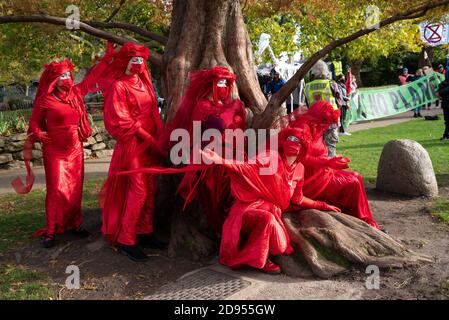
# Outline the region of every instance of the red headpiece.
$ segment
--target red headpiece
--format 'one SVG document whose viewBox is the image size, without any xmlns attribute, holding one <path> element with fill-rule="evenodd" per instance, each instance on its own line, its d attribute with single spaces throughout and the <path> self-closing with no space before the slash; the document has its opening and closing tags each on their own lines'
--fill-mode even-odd
<svg viewBox="0 0 449 320">
<path fill-rule="evenodd" d="M 182 128 L 189 130 L 192 123 L 192 118 L 193 111 L 199 100 L 207 98 L 208 96 L 212 94 L 214 98 L 214 102 L 218 104 L 217 85 L 219 80 L 226 79 L 227 83 L 228 96 L 230 96 L 231 91 L 235 81 L 236 75 L 227 68 L 219 66 L 216 66 L 211 68 L 205 69 L 190 73 L 189 77 L 190 83 L 183 98 L 175 117 L 170 127 L 173 129 L 178 128 Z"/>
<path fill-rule="evenodd" d="M 74 70 L 74 66 L 68 58 L 60 62 L 56 61 L 52 61 L 52 62 L 44 66 L 45 69 L 40 78 L 35 100 L 36 101 L 42 97 L 46 95 L 51 93 L 55 89 L 56 83 L 61 75 L 67 72 L 71 72 Z M 73 80 L 73 73 L 72 78 Z"/>
</svg>

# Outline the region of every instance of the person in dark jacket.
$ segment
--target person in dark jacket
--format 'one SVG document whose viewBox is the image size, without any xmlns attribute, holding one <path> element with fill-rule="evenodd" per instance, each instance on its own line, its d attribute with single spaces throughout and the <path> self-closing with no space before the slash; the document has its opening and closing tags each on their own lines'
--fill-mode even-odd
<svg viewBox="0 0 449 320">
<path fill-rule="evenodd" d="M 445 129 L 442 138 L 439 140 L 449 140 L 449 77 L 446 77 L 445 81 L 441 83 L 440 84 L 438 90 L 438 95 L 441 97 L 445 123 Z"/>
</svg>

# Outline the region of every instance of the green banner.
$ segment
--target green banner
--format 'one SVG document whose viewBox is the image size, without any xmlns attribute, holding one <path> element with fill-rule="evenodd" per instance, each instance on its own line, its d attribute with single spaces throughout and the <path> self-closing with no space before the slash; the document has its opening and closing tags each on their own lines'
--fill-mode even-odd
<svg viewBox="0 0 449 320">
<path fill-rule="evenodd" d="M 437 93 L 438 85 L 444 80 L 444 76 L 439 73 L 435 72 L 405 85 L 383 89 L 376 89 L 357 91 L 351 95 L 350 108 L 347 113 L 344 125 L 346 127 L 353 122 L 377 119 L 394 115 L 413 110 L 418 107 L 423 107 L 437 100 Z"/>
</svg>

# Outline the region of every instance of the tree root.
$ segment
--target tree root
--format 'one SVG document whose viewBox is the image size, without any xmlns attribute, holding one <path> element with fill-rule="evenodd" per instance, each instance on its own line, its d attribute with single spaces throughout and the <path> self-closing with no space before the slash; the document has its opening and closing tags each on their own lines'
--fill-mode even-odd
<svg viewBox="0 0 449 320">
<path fill-rule="evenodd" d="M 295 268 L 293 260 L 299 261 L 297 255 L 303 256 L 301 260 L 306 262 L 314 274 L 322 278 L 328 278 L 340 273 L 346 272 L 353 265 L 362 266 L 375 265 L 381 268 L 400 268 L 407 264 L 417 264 L 423 262 L 431 262 L 430 257 L 416 253 L 408 249 L 388 235 L 370 226 L 366 223 L 356 218 L 342 213 L 328 212 L 323 212 L 316 210 L 305 210 L 283 214 L 283 219 L 291 239 L 292 245 L 297 249 L 291 257 L 280 257 L 276 259 L 286 273 L 293 276 L 304 275 L 304 267 L 300 262 Z"/>
</svg>

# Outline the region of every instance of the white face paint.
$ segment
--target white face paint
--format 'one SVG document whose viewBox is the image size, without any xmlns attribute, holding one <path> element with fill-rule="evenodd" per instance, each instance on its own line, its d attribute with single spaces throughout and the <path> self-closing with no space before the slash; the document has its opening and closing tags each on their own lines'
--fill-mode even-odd
<svg viewBox="0 0 449 320">
<path fill-rule="evenodd" d="M 143 64 L 144 62 L 144 58 L 142 57 L 132 57 L 129 62 L 131 64 Z"/>
<path fill-rule="evenodd" d="M 217 84 L 217 87 L 222 87 L 226 88 L 227 86 L 227 80 L 225 79 L 220 79 Z"/>
<path fill-rule="evenodd" d="M 294 136 L 288 136 L 286 139 L 286 140 L 296 142 L 300 142 L 300 139 L 298 137 Z"/>
<path fill-rule="evenodd" d="M 60 80 L 64 80 L 69 79 L 71 78 L 71 74 L 70 72 L 66 72 L 62 74 L 59 78 Z"/>
</svg>

